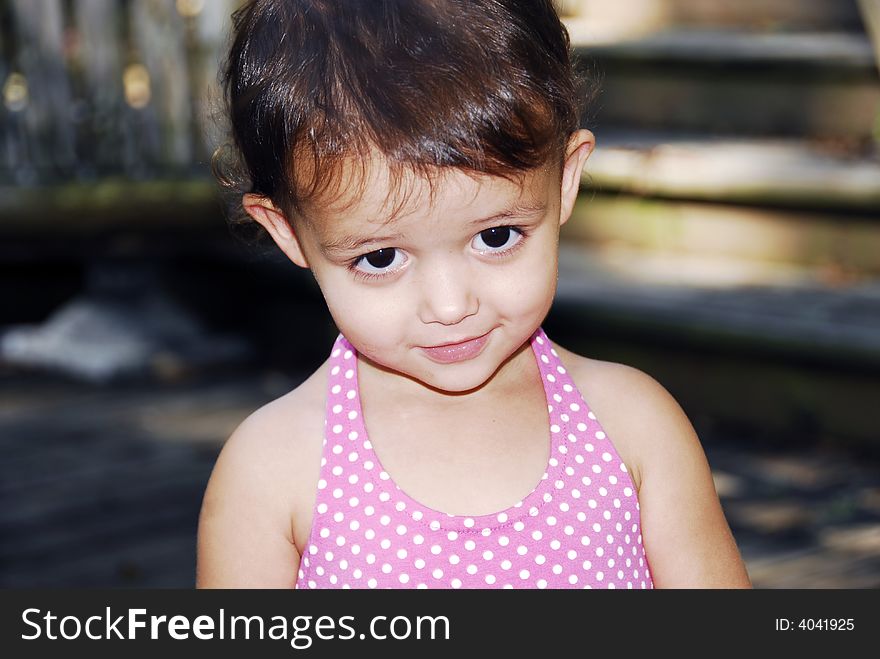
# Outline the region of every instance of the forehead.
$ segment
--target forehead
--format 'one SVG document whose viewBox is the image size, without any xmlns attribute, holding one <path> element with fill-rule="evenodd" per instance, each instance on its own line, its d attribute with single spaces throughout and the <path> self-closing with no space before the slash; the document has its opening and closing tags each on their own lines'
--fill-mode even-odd
<svg viewBox="0 0 880 659">
<path fill-rule="evenodd" d="M 410 219 L 450 218 L 450 214 L 468 218 L 517 206 L 532 208 L 545 203 L 554 173 L 550 167 L 539 168 L 510 178 L 469 172 L 455 168 L 434 168 L 423 171 L 408 167 L 393 167 L 382 157 L 346 161 L 339 162 L 334 173 L 335 185 L 327 186 L 310 203 L 307 211 L 309 223 L 321 234 L 359 227 L 379 229 L 397 225 Z"/>
</svg>

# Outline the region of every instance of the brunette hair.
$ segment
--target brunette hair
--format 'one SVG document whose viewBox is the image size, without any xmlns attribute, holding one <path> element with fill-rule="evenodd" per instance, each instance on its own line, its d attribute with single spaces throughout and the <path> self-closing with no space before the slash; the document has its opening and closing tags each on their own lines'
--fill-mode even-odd
<svg viewBox="0 0 880 659">
<path fill-rule="evenodd" d="M 396 175 L 408 169 L 427 177 L 446 168 L 459 168 L 469 173 L 513 177 L 563 156 L 568 136 L 579 127 L 588 89 L 572 64 L 568 34 L 550 0 L 251 0 L 233 14 L 232 43 L 221 75 L 232 142 L 215 153 L 214 169 L 219 181 L 238 195 L 251 191 L 269 198 L 290 220 L 307 216 L 307 202 L 338 183 L 333 175 L 342 158 L 362 163 L 378 153 Z"/>
</svg>

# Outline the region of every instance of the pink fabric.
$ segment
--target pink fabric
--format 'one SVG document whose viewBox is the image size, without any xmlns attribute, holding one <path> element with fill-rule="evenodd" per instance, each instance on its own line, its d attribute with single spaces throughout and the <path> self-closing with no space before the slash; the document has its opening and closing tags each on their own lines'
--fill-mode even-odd
<svg viewBox="0 0 880 659">
<path fill-rule="evenodd" d="M 642 542 L 637 494 L 624 464 L 568 374 L 541 327 L 529 340 L 541 373 L 548 404 L 552 450 L 544 476 L 530 494 L 506 510 L 488 515 L 449 515 L 424 506 L 407 495 L 385 472 L 367 437 L 360 405 L 355 348 L 340 334 L 332 349 L 320 477 L 310 537 L 302 556 L 296 588 L 653 588 Z"/>
</svg>

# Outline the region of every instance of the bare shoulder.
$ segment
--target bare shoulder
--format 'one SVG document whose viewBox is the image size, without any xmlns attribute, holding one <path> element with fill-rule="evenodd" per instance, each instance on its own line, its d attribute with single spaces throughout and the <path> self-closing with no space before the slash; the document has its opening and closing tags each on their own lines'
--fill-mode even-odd
<svg viewBox="0 0 880 659">
<path fill-rule="evenodd" d="M 584 398 L 626 464 L 637 490 L 641 489 L 641 484 L 648 455 L 661 449 L 658 430 L 664 428 L 663 436 L 676 438 L 684 442 L 696 440 L 696 436 L 686 415 L 672 395 L 654 378 L 641 370 L 624 364 L 585 357 L 553 344 Z"/>
<path fill-rule="evenodd" d="M 702 444 L 687 416 L 673 396 L 650 375 L 626 365 L 583 357 L 556 346 L 557 350 L 582 394 L 630 471 L 638 492 L 642 536 L 654 583 L 658 587 L 711 588 L 750 588 L 748 574 L 724 515 Z"/>
<path fill-rule="evenodd" d="M 252 412 L 236 429 L 225 443 L 215 465 L 204 496 L 199 523 L 197 580 L 199 587 L 291 587 L 295 581 L 299 560 L 299 549 L 306 540 L 320 464 L 324 409 L 324 389 L 327 362 L 292 391 Z"/>
</svg>

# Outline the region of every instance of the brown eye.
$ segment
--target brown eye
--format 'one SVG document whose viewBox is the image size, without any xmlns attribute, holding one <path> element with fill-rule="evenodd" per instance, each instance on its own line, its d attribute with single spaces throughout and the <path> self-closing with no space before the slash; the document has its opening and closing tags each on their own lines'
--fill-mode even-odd
<svg viewBox="0 0 880 659">
<path fill-rule="evenodd" d="M 480 234 L 483 241 L 487 246 L 495 248 L 501 248 L 506 244 L 510 237 L 511 231 L 511 227 L 495 227 L 481 232 Z"/>
<path fill-rule="evenodd" d="M 357 275 L 365 277 L 380 277 L 394 273 L 398 269 L 406 262 L 403 252 L 396 248 L 383 248 L 366 254 L 359 257 L 350 267 Z"/>
<path fill-rule="evenodd" d="M 474 239 L 474 248 L 481 252 L 491 253 L 505 251 L 505 249 L 515 246 L 522 238 L 523 234 L 517 228 L 509 226 L 502 226 L 498 227 L 494 227 L 481 231 Z"/>
<path fill-rule="evenodd" d="M 396 250 L 393 248 L 384 248 L 367 254 L 363 258 L 373 267 L 379 269 L 384 269 L 391 265 L 394 260 Z"/>
</svg>

